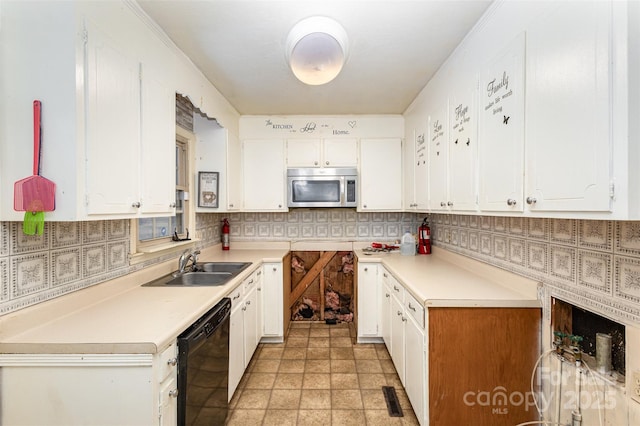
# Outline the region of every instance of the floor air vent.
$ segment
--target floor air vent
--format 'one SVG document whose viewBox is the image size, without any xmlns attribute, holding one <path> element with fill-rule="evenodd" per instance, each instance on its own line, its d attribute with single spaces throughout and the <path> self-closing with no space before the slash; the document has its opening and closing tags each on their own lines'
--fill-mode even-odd
<svg viewBox="0 0 640 426">
<path fill-rule="evenodd" d="M 391 386 L 383 386 L 382 389 L 387 407 L 388 411 L 390 417 L 403 417 L 403 413 L 397 396 L 395 388 Z"/>
</svg>

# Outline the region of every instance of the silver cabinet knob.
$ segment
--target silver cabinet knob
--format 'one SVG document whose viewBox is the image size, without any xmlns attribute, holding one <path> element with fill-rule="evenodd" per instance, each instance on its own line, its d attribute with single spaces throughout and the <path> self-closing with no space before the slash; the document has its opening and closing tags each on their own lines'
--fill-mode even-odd
<svg viewBox="0 0 640 426">
<path fill-rule="evenodd" d="M 261 287 L 259 287 L 258 286 L 257 291 L 261 291 Z"/>
<path fill-rule="evenodd" d="M 278 208 L 282 208 L 282 205 L 280 204 L 278 204 Z"/>
<path fill-rule="evenodd" d="M 233 208 L 234 206 L 234 204 L 229 204 L 229 208 Z"/>
<path fill-rule="evenodd" d="M 273 267 L 273 271 L 276 272 L 277 270 L 277 268 L 275 267 Z"/>
<path fill-rule="evenodd" d="M 177 364 L 177 358 L 174 357 L 174 358 L 169 359 L 167 362 L 168 365 L 172 366 L 176 366 Z"/>
<path fill-rule="evenodd" d="M 448 203 L 447 201 L 447 206 L 452 207 L 453 206 L 453 202 L 449 201 Z"/>
<path fill-rule="evenodd" d="M 401 318 L 403 322 L 406 322 L 407 320 L 403 315 L 402 318 Z"/>
<path fill-rule="evenodd" d="M 362 208 L 365 208 L 366 210 L 367 206 L 366 204 L 362 206 L 364 207 Z"/>
<path fill-rule="evenodd" d="M 318 161 L 314 161 L 314 165 L 318 165 Z"/>
<path fill-rule="evenodd" d="M 176 207 L 176 203 L 174 202 L 175 203 L 170 203 L 169 207 L 171 208 L 175 208 Z"/>
<path fill-rule="evenodd" d="M 368 268 L 365 267 L 364 270 L 366 273 L 368 270 Z"/>
<path fill-rule="evenodd" d="M 402 312 L 401 311 L 397 311 L 397 316 L 401 316 L 402 314 Z"/>
<path fill-rule="evenodd" d="M 441 202 L 440 205 L 441 207 L 445 207 L 446 205 L 446 203 L 445 202 Z"/>
<path fill-rule="evenodd" d="M 389 293 L 385 293 L 385 297 L 388 298 L 390 297 L 390 294 Z"/>
<path fill-rule="evenodd" d="M 174 389 L 169 392 L 169 396 L 175 398 L 178 396 L 179 392 L 179 390 L 178 389 Z"/>
<path fill-rule="evenodd" d="M 507 205 L 511 206 L 515 206 L 517 202 L 516 201 L 515 199 L 508 199 L 507 201 Z"/>
<path fill-rule="evenodd" d="M 132 207 L 136 208 L 140 208 L 141 207 L 141 203 L 139 202 L 134 202 L 133 204 L 132 202 Z"/>
<path fill-rule="evenodd" d="M 249 299 L 246 303 L 246 305 L 250 305 L 251 303 L 251 302 Z"/>
<path fill-rule="evenodd" d="M 526 199 L 526 203 L 530 205 L 535 204 L 537 200 L 536 199 L 536 198 L 531 197 L 527 197 Z"/>
<path fill-rule="evenodd" d="M 328 161 L 326 161 L 325 164 L 328 165 L 331 163 Z"/>
</svg>

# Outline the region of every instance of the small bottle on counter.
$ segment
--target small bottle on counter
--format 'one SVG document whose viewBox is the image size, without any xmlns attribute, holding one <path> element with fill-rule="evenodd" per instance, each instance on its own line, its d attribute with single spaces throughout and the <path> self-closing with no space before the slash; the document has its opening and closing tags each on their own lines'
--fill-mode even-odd
<svg viewBox="0 0 640 426">
<path fill-rule="evenodd" d="M 416 243 L 415 239 L 408 229 L 407 229 L 401 240 L 400 251 L 401 255 L 412 256 L 416 254 Z"/>
</svg>

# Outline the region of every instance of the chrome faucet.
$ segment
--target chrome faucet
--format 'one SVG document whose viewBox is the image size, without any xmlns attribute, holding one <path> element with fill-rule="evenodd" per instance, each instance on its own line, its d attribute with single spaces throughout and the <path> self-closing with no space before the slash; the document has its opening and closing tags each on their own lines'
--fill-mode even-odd
<svg viewBox="0 0 640 426">
<path fill-rule="evenodd" d="M 202 252 L 199 250 L 195 250 L 190 253 L 187 249 L 180 257 L 178 263 L 179 263 L 178 268 L 178 272 L 179 274 L 187 272 L 187 266 L 191 259 L 191 266 L 190 270 L 193 271 L 195 270 L 197 262 L 197 256 Z"/>
</svg>

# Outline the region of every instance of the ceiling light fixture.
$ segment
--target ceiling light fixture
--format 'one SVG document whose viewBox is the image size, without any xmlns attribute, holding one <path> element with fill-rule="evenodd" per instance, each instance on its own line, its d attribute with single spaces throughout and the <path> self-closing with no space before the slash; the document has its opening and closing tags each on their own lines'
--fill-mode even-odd
<svg viewBox="0 0 640 426">
<path fill-rule="evenodd" d="M 315 16 L 300 21 L 291 29 L 287 38 L 286 49 L 288 63 L 295 76 L 304 83 L 310 85 L 321 85 L 332 81 L 340 72 L 346 59 L 348 51 L 348 40 L 346 32 L 342 26 L 335 21 L 327 17 Z"/>
</svg>

